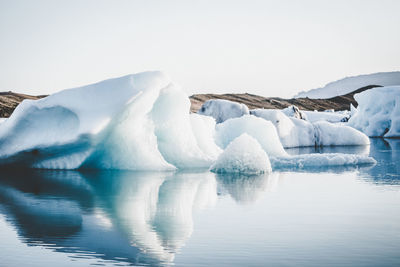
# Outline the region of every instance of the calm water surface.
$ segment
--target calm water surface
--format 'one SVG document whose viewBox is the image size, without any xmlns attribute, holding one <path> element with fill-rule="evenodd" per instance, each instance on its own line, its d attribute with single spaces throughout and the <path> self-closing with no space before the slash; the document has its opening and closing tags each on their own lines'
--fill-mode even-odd
<svg viewBox="0 0 400 267">
<path fill-rule="evenodd" d="M 368 153 L 378 161 L 377 166 L 360 168 L 331 168 L 325 171 L 318 169 L 285 171 L 259 176 L 241 176 L 217 175 L 207 172 L 150 173 L 113 171 L 98 172 L 54 171 L 0 171 L 0 266 L 134 266 L 138 265 L 165 266 L 171 265 L 180 266 L 400 266 L 400 140 L 372 139 L 371 148 L 359 147 L 325 148 L 321 152 Z M 291 154 L 315 152 L 314 148 L 290 149 Z"/>
</svg>

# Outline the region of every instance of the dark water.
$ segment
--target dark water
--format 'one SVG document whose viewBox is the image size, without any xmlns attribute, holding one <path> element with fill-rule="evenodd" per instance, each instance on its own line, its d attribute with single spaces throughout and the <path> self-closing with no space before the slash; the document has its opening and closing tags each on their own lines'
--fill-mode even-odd
<svg viewBox="0 0 400 267">
<path fill-rule="evenodd" d="M 141 265 L 160 266 L 170 265 L 183 266 L 400 266 L 400 140 L 373 139 L 370 151 L 362 147 L 326 148 L 321 152 L 370 153 L 378 162 L 377 166 L 362 168 L 332 168 L 325 172 L 310 170 L 291 172 L 275 172 L 269 175 L 255 176 L 240 176 L 218 175 L 207 172 L 150 173 L 113 171 L 101 172 L 0 170 L 0 266 L 86 266 L 90 265 L 111 266 Z M 315 152 L 313 148 L 289 150 L 291 154 Z"/>
</svg>

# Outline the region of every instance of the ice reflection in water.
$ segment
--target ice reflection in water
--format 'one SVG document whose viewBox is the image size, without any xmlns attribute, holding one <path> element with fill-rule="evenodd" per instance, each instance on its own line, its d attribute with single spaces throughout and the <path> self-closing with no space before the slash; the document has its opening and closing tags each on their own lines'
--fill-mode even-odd
<svg viewBox="0 0 400 267">
<path fill-rule="evenodd" d="M 229 174 L 216 174 L 218 182 L 221 186 L 222 190 L 226 191 L 237 203 L 242 204 L 249 204 L 253 203 L 259 199 L 265 192 L 272 191 L 277 187 L 279 179 L 284 174 L 275 172 L 271 174 L 251 175 Z"/>
<path fill-rule="evenodd" d="M 65 252 L 78 259 L 89 258 L 98 263 L 105 264 L 109 261 L 113 263 L 135 264 L 166 265 L 174 263 L 176 258 L 195 231 L 197 223 L 193 221 L 193 213 L 198 210 L 212 209 L 216 206 L 218 198 L 224 198 L 226 194 L 239 204 L 253 205 L 271 192 L 278 192 L 275 196 L 279 199 L 279 186 L 286 176 L 295 174 L 286 172 L 275 172 L 269 175 L 250 176 L 236 175 L 218 175 L 208 172 L 135 172 L 113 171 L 89 172 L 63 171 L 15 170 L 0 170 L 0 211 L 16 230 L 22 242 L 26 244 L 43 247 L 59 252 Z M 369 153 L 379 162 L 375 166 L 364 168 L 331 168 L 327 171 L 350 178 L 354 177 L 372 185 L 400 185 L 400 140 L 371 139 L 371 150 L 367 152 L 359 147 L 349 148 L 329 148 L 331 152 Z M 320 172 L 314 169 L 301 172 Z"/>
<path fill-rule="evenodd" d="M 103 172 L 46 171 L 30 171 L 2 171 L 0 183 L 0 200 L 5 209 L 7 217 L 18 229 L 18 233 L 26 243 L 54 247 L 59 251 L 78 253 L 82 251 L 95 253 L 98 257 L 105 259 L 117 259 L 135 263 L 168 263 L 173 261 L 175 255 L 185 243 L 192 233 L 193 229 L 192 212 L 197 209 L 203 209 L 214 205 L 217 199 L 215 174 L 209 173 L 146 173 L 113 171 Z"/>
</svg>

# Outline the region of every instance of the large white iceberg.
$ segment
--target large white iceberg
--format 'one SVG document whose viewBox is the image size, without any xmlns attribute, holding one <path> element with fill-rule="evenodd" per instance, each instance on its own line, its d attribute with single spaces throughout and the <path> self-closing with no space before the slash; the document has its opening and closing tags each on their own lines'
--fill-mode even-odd
<svg viewBox="0 0 400 267">
<path fill-rule="evenodd" d="M 56 169 L 95 168 L 145 170 L 164 170 L 189 167 L 209 167 L 218 155 L 218 148 L 205 139 L 200 140 L 193 132 L 192 125 L 198 125 L 188 114 L 190 103 L 186 95 L 161 72 L 146 72 L 109 80 L 86 86 L 65 90 L 37 101 L 25 100 L 19 105 L 10 118 L 2 123 L 0 129 L 0 155 L 1 163 L 21 163 L 31 167 Z M 208 153 L 213 149 L 215 153 Z"/>
<path fill-rule="evenodd" d="M 211 166 L 210 170 L 214 172 L 221 173 L 233 173 L 256 174 L 268 172 L 271 172 L 271 165 L 268 156 L 257 141 L 257 140 L 245 133 L 238 137 L 233 140 L 227 147 L 224 152 L 220 155 L 216 162 Z"/>
<path fill-rule="evenodd" d="M 212 99 L 205 102 L 197 113 L 200 114 L 209 116 L 214 117 L 217 123 L 223 122 L 228 119 L 233 118 L 240 117 L 244 115 L 248 115 L 249 111 L 248 107 L 244 104 L 239 103 L 227 100 L 217 99 Z"/>
<path fill-rule="evenodd" d="M 357 112 L 351 117 L 348 123 L 351 126 L 363 132 L 369 136 L 394 137 L 400 137 L 400 86 L 392 86 L 390 87 L 383 87 L 371 89 L 358 94 L 354 96 L 358 104 Z"/>
</svg>

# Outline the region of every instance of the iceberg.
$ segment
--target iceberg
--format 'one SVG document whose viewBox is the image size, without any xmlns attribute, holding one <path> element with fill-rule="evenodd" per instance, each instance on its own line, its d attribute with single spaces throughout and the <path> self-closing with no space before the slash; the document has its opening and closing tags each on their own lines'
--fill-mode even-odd
<svg viewBox="0 0 400 267">
<path fill-rule="evenodd" d="M 353 127 L 363 132 L 367 135 L 373 137 L 400 137 L 400 86 L 389 86 L 387 87 L 381 87 L 368 90 L 355 95 L 354 97 L 358 104 L 357 110 L 349 120 L 348 125 Z"/>
<path fill-rule="evenodd" d="M 255 116 L 251 115 L 247 115 L 237 118 L 230 119 L 222 123 L 216 125 L 216 142 L 220 147 L 224 149 L 236 138 L 245 133 L 256 139 L 261 146 L 264 150 L 269 156 L 283 156 L 287 155 L 279 139 L 279 137 L 275 127 L 271 122 Z"/>
<path fill-rule="evenodd" d="M 239 117 L 250 114 L 247 105 L 227 100 L 217 99 L 212 99 L 205 102 L 197 113 L 200 114 L 210 116 L 214 118 L 218 124 L 227 120 L 227 119 Z"/>
<path fill-rule="evenodd" d="M 368 137 L 361 132 L 351 127 L 345 125 L 332 123 L 325 121 L 319 121 L 312 123 L 311 122 L 293 117 L 289 117 L 279 110 L 260 109 L 250 110 L 253 115 L 264 119 L 273 123 L 277 130 L 281 143 L 285 148 L 309 146 L 327 146 L 350 145 L 369 145 L 370 142 Z"/>
<path fill-rule="evenodd" d="M 172 83 L 167 76 L 160 72 L 145 72 L 104 81 L 86 86 L 64 90 L 39 100 L 25 100 L 16 109 L 10 118 L 1 123 L 0 132 L 0 163 L 5 164 L 21 164 L 28 167 L 55 169 L 97 168 L 106 169 L 159 170 L 172 170 L 176 168 L 195 167 L 209 167 L 218 156 L 220 150 L 204 139 L 200 140 L 202 148 L 198 145 L 198 139 L 193 132 L 192 125 L 202 126 L 189 116 L 189 101 L 185 93 Z M 203 128 L 211 125 L 209 121 Z M 208 153 L 213 149 L 215 153 Z M 172 99 L 174 104 L 169 104 Z"/>
<path fill-rule="evenodd" d="M 368 137 L 363 133 L 349 126 L 345 125 L 330 123 L 326 121 L 319 121 L 313 124 L 316 131 L 316 144 L 319 146 L 334 146 L 357 145 L 369 145 L 370 141 Z"/>
<path fill-rule="evenodd" d="M 233 140 L 226 148 L 216 161 L 210 168 L 211 171 L 219 173 L 230 173 L 253 174 L 268 173 L 272 171 L 270 162 L 268 156 L 257 141 L 257 140 L 245 133 L 238 137 Z"/>
</svg>

